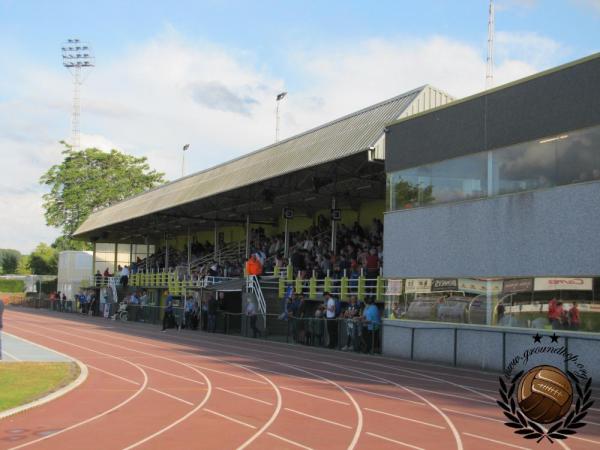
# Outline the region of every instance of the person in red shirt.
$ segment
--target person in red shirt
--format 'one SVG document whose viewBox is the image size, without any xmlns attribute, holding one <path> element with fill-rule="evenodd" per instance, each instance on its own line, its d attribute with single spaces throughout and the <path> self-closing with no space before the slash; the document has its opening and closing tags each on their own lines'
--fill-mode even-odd
<svg viewBox="0 0 600 450">
<path fill-rule="evenodd" d="M 578 303 L 574 301 L 571 307 L 568 312 L 568 317 L 569 325 L 571 330 L 579 330 L 580 326 L 580 317 L 579 310 L 577 304 Z"/>
<path fill-rule="evenodd" d="M 562 305 L 559 312 L 558 307 L 557 300 L 554 298 L 549 301 L 548 308 L 548 319 L 551 325 L 552 325 L 552 329 L 560 329 L 562 310 Z"/>
</svg>

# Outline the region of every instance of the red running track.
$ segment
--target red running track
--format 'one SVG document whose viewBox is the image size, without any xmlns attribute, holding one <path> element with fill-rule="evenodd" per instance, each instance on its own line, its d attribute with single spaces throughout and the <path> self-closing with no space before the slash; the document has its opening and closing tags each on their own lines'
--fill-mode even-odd
<svg viewBox="0 0 600 450">
<path fill-rule="evenodd" d="M 537 444 L 514 435 L 503 423 L 503 415 L 495 403 L 498 385 L 496 375 L 426 364 L 192 331 L 160 333 L 155 326 L 115 322 L 99 318 L 68 316 L 50 312 L 8 309 L 5 314 L 5 331 L 74 357 L 89 367 L 89 377 L 79 388 L 52 402 L 0 421 L 0 449 L 227 449 L 533 449 L 562 448 L 581 449 L 600 448 L 600 409 L 593 409 L 586 427 L 565 442 Z"/>
</svg>

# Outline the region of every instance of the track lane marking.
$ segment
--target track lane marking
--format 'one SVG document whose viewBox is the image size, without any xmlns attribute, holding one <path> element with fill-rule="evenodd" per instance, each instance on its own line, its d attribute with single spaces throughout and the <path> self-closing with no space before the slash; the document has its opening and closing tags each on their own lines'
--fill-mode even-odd
<svg viewBox="0 0 600 450">
<path fill-rule="evenodd" d="M 282 386 L 279 386 L 279 390 L 280 389 L 293 392 L 299 394 L 307 396 L 324 400 L 331 402 L 348 406 L 350 406 L 350 403 L 330 398 L 317 395 L 291 388 Z"/>
<path fill-rule="evenodd" d="M 12 448 L 9 450 L 15 450 L 26 447 L 33 444 L 55 437 L 73 429 L 77 428 L 107 415 L 117 410 L 132 401 L 146 389 L 148 381 L 147 373 L 141 368 L 135 364 L 125 359 L 85 347 L 66 341 L 30 331 L 13 325 L 13 327 L 27 333 L 35 335 L 58 342 L 80 348 L 87 351 L 117 359 L 132 365 L 142 373 L 144 380 L 139 389 L 133 394 L 115 406 L 101 413 L 77 423 L 57 431 L 49 435 L 32 440 Z"/>
<path fill-rule="evenodd" d="M 205 383 L 199 380 L 195 380 L 190 378 L 167 372 L 153 367 L 138 363 L 138 365 L 147 369 L 176 378 L 181 379 L 195 383 L 203 385 L 205 385 Z"/>
<path fill-rule="evenodd" d="M 225 419 L 230 421 L 241 425 L 252 429 L 256 429 L 256 426 L 249 424 L 234 418 L 217 412 L 207 408 L 202 409 L 209 413 Z"/>
<path fill-rule="evenodd" d="M 414 419 L 402 416 L 397 415 L 390 413 L 382 411 L 369 408 L 363 408 L 364 410 L 379 414 L 388 416 L 407 421 L 412 422 L 439 429 L 446 429 L 446 427 Z"/>
<path fill-rule="evenodd" d="M 267 435 L 283 441 L 284 442 L 297 446 L 297 447 L 302 448 L 306 450 L 313 450 L 312 448 L 291 440 L 270 432 L 267 432 Z"/>
<path fill-rule="evenodd" d="M 298 379 L 305 381 L 312 382 L 320 384 L 329 384 L 328 382 L 320 379 L 313 379 L 292 374 L 287 374 L 283 372 L 277 371 L 271 369 L 267 369 L 260 367 L 262 368 L 256 368 L 264 372 L 266 372 L 286 377 L 290 377 Z M 255 367 L 242 364 L 239 364 L 243 367 Z M 229 352 L 223 352 L 226 353 L 231 353 Z M 219 351 L 222 352 L 224 351 Z"/>
<path fill-rule="evenodd" d="M 343 424 L 327 419 L 309 414 L 289 408 L 286 407 L 285 410 L 305 417 L 311 418 L 315 420 L 334 425 L 348 429 L 353 429 L 350 426 Z"/>
<path fill-rule="evenodd" d="M 147 389 L 157 393 L 181 402 L 191 406 L 195 406 L 194 405 L 193 403 L 173 395 L 159 390 L 154 388 L 149 388 Z"/>
<path fill-rule="evenodd" d="M 477 435 L 471 433 L 463 432 L 463 435 L 482 440 L 505 446 L 522 450 L 532 450 L 529 448 L 516 445 L 489 438 L 483 436 Z"/>
<path fill-rule="evenodd" d="M 10 358 L 17 362 L 21 362 L 22 360 L 11 353 L 3 349 L 2 354 L 6 355 Z M 0 360 L 2 360 L 1 357 Z"/>
<path fill-rule="evenodd" d="M 240 393 L 228 390 L 220 387 L 216 387 L 215 389 L 237 396 L 258 402 L 264 404 L 271 406 L 273 406 L 273 403 L 259 399 Z"/>
<path fill-rule="evenodd" d="M 221 374 L 248 381 L 254 382 L 260 384 L 266 384 L 268 383 L 262 381 L 239 375 L 226 372 L 201 366 L 194 364 L 188 364 L 191 366 L 196 367 L 199 369 L 213 372 Z"/>
<path fill-rule="evenodd" d="M 390 442 L 403 446 L 417 450 L 424 450 L 424 449 L 413 445 L 384 436 L 370 432 L 366 432 L 367 435 L 384 440 Z"/>
<path fill-rule="evenodd" d="M 85 364 L 92 369 L 103 373 L 126 382 L 136 385 L 140 386 L 140 383 L 130 379 L 121 376 L 97 367 L 93 366 L 89 364 Z"/>
<path fill-rule="evenodd" d="M 344 386 L 348 389 L 353 390 L 371 395 L 387 398 L 395 400 L 402 401 L 414 404 L 423 406 L 427 406 L 427 404 L 425 403 L 399 397 L 379 393 L 358 388 L 351 386 Z"/>
</svg>

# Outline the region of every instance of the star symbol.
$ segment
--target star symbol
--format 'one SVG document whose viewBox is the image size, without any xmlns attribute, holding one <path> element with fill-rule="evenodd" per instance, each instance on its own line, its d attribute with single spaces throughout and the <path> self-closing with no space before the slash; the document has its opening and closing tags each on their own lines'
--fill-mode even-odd
<svg viewBox="0 0 600 450">
<path fill-rule="evenodd" d="M 534 335 L 533 337 L 534 343 L 541 343 L 541 338 L 543 337 L 538 334 L 540 333 L 536 333 L 535 337 Z"/>
<path fill-rule="evenodd" d="M 554 332 L 552 336 L 550 336 L 552 344 L 553 343 L 558 343 L 558 340 L 559 336 L 557 336 Z"/>
</svg>

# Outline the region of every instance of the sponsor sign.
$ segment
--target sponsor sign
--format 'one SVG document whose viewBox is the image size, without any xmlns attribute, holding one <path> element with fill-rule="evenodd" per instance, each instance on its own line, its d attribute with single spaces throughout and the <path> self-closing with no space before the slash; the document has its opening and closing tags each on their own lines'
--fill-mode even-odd
<svg viewBox="0 0 600 450">
<path fill-rule="evenodd" d="M 405 293 L 427 293 L 431 292 L 432 279 L 428 278 L 429 279 L 406 279 L 405 284 Z"/>
<path fill-rule="evenodd" d="M 458 290 L 458 279 L 433 279 L 431 289 L 432 292 L 447 291 L 454 291 Z"/>
<path fill-rule="evenodd" d="M 505 279 L 503 282 L 503 288 L 502 292 L 505 293 L 530 292 L 533 291 L 533 278 L 522 278 L 520 279 Z"/>
<path fill-rule="evenodd" d="M 502 292 L 502 281 L 498 280 L 492 281 L 483 280 L 479 279 L 463 279 L 458 279 L 458 290 L 468 293 L 482 294 L 486 294 L 489 286 L 491 294 L 498 294 Z"/>
<path fill-rule="evenodd" d="M 386 289 L 385 295 L 389 295 L 391 296 L 398 295 L 402 295 L 403 281 L 402 279 L 388 279 Z"/>
<path fill-rule="evenodd" d="M 548 277 L 543 277 L 541 278 L 535 278 L 534 287 L 535 292 L 536 291 L 572 290 L 592 290 L 592 278 L 570 278 Z"/>
</svg>

